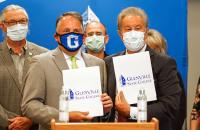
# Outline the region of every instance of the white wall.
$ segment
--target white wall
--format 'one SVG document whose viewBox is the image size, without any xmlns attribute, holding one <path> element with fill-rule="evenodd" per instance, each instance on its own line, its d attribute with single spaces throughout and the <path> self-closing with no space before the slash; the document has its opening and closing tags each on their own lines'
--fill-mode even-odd
<svg viewBox="0 0 200 130">
<path fill-rule="evenodd" d="M 198 78 L 200 75 L 200 0 L 189 0 L 188 3 L 188 61 L 189 65 L 188 70 L 188 82 L 187 104 L 187 112 L 188 130 L 189 130 L 189 120 L 190 114 L 192 107 L 193 103 L 193 99 L 194 97 L 197 84 Z"/>
</svg>

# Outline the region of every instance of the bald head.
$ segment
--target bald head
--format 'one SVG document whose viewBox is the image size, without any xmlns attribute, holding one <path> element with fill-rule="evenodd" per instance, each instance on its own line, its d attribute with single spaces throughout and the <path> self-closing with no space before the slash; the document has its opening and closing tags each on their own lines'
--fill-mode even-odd
<svg viewBox="0 0 200 130">
<path fill-rule="evenodd" d="M 88 23 L 85 29 L 85 35 L 88 36 L 93 36 L 94 34 L 97 35 L 105 35 L 103 36 L 107 35 L 106 29 L 104 25 L 103 24 L 99 22 L 94 21 L 89 23 Z"/>
<path fill-rule="evenodd" d="M 107 34 L 105 26 L 102 23 L 94 21 L 89 23 L 88 23 L 85 28 L 84 37 L 84 44 L 86 45 L 87 51 L 88 53 L 96 56 L 102 59 L 103 57 L 104 59 L 104 49 L 103 49 L 108 42 L 109 38 L 109 36 Z"/>
</svg>

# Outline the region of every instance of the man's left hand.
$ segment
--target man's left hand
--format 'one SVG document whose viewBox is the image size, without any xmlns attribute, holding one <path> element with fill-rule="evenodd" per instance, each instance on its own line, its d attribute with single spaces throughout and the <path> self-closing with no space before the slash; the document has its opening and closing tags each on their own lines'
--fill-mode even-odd
<svg viewBox="0 0 200 130">
<path fill-rule="evenodd" d="M 129 118 L 130 116 L 130 106 L 126 100 L 122 91 L 120 91 L 117 95 L 115 101 L 115 107 L 119 114 L 123 116 L 124 117 L 125 117 Z"/>
</svg>

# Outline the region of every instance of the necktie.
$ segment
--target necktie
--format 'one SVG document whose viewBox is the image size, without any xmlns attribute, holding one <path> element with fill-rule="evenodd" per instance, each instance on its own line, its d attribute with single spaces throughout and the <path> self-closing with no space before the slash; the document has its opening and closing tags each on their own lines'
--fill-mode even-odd
<svg viewBox="0 0 200 130">
<path fill-rule="evenodd" d="M 72 64 L 71 65 L 72 69 L 74 69 L 78 68 L 76 61 L 76 57 L 75 56 L 71 56 L 70 59 Z"/>
</svg>

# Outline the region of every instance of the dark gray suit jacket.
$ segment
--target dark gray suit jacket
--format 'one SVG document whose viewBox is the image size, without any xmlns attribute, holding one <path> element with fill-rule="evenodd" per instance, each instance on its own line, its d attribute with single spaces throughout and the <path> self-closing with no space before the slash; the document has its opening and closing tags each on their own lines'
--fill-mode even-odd
<svg viewBox="0 0 200 130">
<path fill-rule="evenodd" d="M 24 81 L 22 85 L 21 86 L 18 80 L 17 71 L 14 64 L 8 48 L 6 42 L 4 42 L 0 44 L 0 130 L 8 129 L 5 127 L 8 127 L 8 119 L 10 119 L 19 115 L 21 116 L 22 115 L 21 108 L 21 103 L 23 92 Z M 26 50 L 25 57 L 23 72 L 23 82 L 26 74 L 29 67 L 29 62 L 32 60 L 32 56 L 40 54 L 47 51 L 48 50 L 44 48 L 32 43 L 27 41 L 27 45 L 28 49 Z"/>
<path fill-rule="evenodd" d="M 39 128 L 41 130 L 46 130 L 50 129 L 50 120 L 53 118 L 58 119 L 59 111 L 58 112 L 59 101 L 59 97 L 63 83 L 62 70 L 69 69 L 69 68 L 63 54 L 60 50 L 59 48 L 35 57 L 27 74 L 22 104 L 22 108 L 23 114 L 32 119 L 35 123 L 40 123 Z M 102 91 L 105 92 L 106 82 L 106 69 L 104 61 L 91 55 L 82 52 L 82 56 L 85 63 L 87 67 L 94 66 L 99 66 L 100 70 L 101 81 Z M 85 81 L 88 82 L 90 81 Z"/>
<path fill-rule="evenodd" d="M 146 51 L 149 51 L 152 67 L 154 79 L 155 87 L 157 95 L 157 101 L 149 102 L 148 101 L 147 114 L 148 121 L 153 117 L 155 117 L 159 119 L 160 123 L 160 130 L 172 130 L 172 121 L 174 120 L 175 116 L 174 116 L 178 110 L 179 108 L 179 102 L 180 98 L 181 90 L 179 86 L 179 82 L 177 76 L 177 70 L 175 61 L 169 57 L 165 55 L 161 55 L 156 53 L 147 46 Z M 108 56 L 105 60 L 107 71 L 107 78 L 108 92 L 109 96 L 111 96 L 113 103 L 115 103 L 116 89 L 116 82 L 114 70 L 112 57 L 113 57 L 126 54 L 125 53 L 125 51 L 114 55 Z M 115 109 L 113 108 L 111 115 L 110 121 L 114 121 L 115 115 Z M 131 61 L 129 62 L 133 62 L 135 61 Z M 134 105 L 136 104 L 132 104 L 130 105 Z"/>
</svg>

